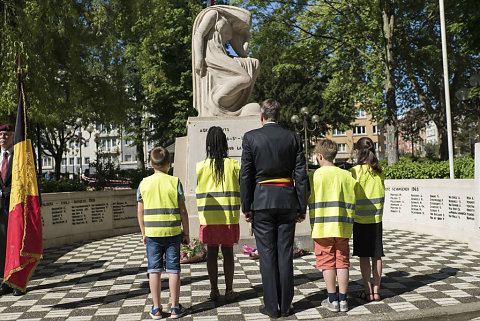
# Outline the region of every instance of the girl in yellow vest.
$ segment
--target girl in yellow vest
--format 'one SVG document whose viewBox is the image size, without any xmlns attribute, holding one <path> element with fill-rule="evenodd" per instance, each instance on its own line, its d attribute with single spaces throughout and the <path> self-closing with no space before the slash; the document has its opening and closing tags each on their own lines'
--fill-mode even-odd
<svg viewBox="0 0 480 321">
<path fill-rule="evenodd" d="M 225 297 L 226 301 L 233 301 L 237 299 L 238 295 L 233 289 L 234 262 L 233 245 L 238 243 L 239 235 L 240 197 L 239 174 L 240 167 L 238 161 L 228 158 L 228 146 L 226 136 L 220 127 L 213 126 L 208 130 L 206 141 L 206 151 L 207 159 L 196 164 L 197 182 L 196 195 L 200 225 L 199 240 L 207 245 L 207 268 L 211 285 L 210 298 L 215 301 L 219 298 L 218 281 L 218 270 L 217 259 L 219 247 L 221 245 L 226 286 Z"/>
<path fill-rule="evenodd" d="M 353 256 L 360 256 L 360 266 L 365 290 L 358 295 L 366 301 L 378 301 L 381 299 L 379 293 L 382 270 L 382 256 L 384 256 L 382 240 L 382 219 L 385 193 L 384 182 L 384 175 L 381 167 L 375 154 L 375 146 L 373 141 L 367 137 L 363 137 L 356 143 L 357 165 L 350 169 L 351 174 L 357 181 L 360 188 L 356 191 L 356 207 L 353 231 Z M 371 280 L 372 273 L 373 275 L 373 287 Z"/>
</svg>

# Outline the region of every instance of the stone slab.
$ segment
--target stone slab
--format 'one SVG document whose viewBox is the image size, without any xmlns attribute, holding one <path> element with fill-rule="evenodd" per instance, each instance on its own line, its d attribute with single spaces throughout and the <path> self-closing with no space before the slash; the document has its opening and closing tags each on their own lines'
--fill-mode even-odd
<svg viewBox="0 0 480 321">
<path fill-rule="evenodd" d="M 243 136 L 245 132 L 261 127 L 260 116 L 250 116 L 248 117 L 227 117 L 223 118 L 213 117 L 189 117 L 187 124 L 188 129 L 187 144 L 187 180 L 184 184 L 186 194 L 195 194 L 196 182 L 196 163 L 206 159 L 206 137 L 208 130 L 211 126 L 217 126 L 222 127 L 226 135 L 229 148 L 229 157 L 240 161 L 242 152 L 242 146 Z"/>
</svg>

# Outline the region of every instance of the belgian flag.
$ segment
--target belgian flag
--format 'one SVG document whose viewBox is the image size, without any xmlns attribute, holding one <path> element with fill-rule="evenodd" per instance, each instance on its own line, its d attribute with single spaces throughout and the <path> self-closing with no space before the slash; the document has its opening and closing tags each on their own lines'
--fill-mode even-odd
<svg viewBox="0 0 480 321">
<path fill-rule="evenodd" d="M 34 157 L 31 140 L 27 138 L 27 122 L 23 84 L 19 65 L 18 82 L 19 99 L 14 140 L 14 148 L 12 168 L 12 184 L 10 200 L 5 270 L 4 275 L 4 283 L 25 293 L 28 281 L 42 257 L 43 249 L 43 239 L 39 195 L 36 174 Z"/>
</svg>

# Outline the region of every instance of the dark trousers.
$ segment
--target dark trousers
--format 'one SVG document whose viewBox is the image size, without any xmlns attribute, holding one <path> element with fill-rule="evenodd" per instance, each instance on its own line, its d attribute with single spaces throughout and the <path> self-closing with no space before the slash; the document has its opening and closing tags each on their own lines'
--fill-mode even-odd
<svg viewBox="0 0 480 321">
<path fill-rule="evenodd" d="M 293 248 L 295 229 L 295 224 L 296 210 L 288 209 L 272 209 L 268 210 L 255 211 L 254 216 L 253 229 L 259 256 L 261 273 L 264 293 L 264 302 L 266 309 L 270 312 L 276 314 L 280 308 L 280 313 L 287 313 L 292 302 L 294 293 L 293 268 Z"/>
<path fill-rule="evenodd" d="M 0 204 L 0 270 L 1 274 L 0 275 L 0 279 L 3 279 L 4 275 L 5 260 L 6 254 L 7 239 L 8 219 L 8 207 L 4 207 L 7 205 L 5 199 L 1 198 L 0 201 L 4 204 Z"/>
</svg>

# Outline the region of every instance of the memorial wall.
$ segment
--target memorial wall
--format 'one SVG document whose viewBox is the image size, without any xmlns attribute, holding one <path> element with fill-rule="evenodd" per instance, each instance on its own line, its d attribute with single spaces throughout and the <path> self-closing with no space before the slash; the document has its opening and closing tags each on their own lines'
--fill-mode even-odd
<svg viewBox="0 0 480 321">
<path fill-rule="evenodd" d="M 41 195 L 42 201 L 42 223 L 45 248 L 52 247 L 75 242 L 139 231 L 137 218 L 136 205 L 136 190 L 120 190 L 116 191 L 80 192 L 56 193 L 47 193 Z"/>
<path fill-rule="evenodd" d="M 474 179 L 435 179 L 429 180 L 424 179 L 420 180 L 385 180 L 385 203 L 383 224 L 385 229 L 397 229 L 432 235 L 442 238 L 468 243 L 472 249 L 480 250 L 480 230 L 478 216 L 478 201 L 479 193 Z"/>
</svg>

